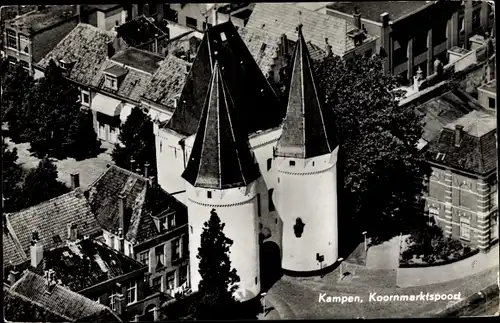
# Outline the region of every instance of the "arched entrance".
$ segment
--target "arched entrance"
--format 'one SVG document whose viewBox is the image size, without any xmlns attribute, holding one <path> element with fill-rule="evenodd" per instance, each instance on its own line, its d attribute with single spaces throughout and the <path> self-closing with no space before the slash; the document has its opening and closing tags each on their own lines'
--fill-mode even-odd
<svg viewBox="0 0 500 323">
<path fill-rule="evenodd" d="M 274 283 L 280 279 L 282 275 L 281 260 L 281 251 L 279 247 L 275 242 L 271 241 L 263 241 L 260 246 L 260 264 L 261 286 L 261 291 L 266 292 L 272 287 Z"/>
</svg>

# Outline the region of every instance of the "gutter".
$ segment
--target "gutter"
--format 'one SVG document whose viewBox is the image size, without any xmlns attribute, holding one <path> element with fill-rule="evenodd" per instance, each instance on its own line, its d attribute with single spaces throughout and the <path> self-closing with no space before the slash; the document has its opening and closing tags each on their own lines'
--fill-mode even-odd
<svg viewBox="0 0 500 323">
<path fill-rule="evenodd" d="M 450 169 L 459 173 L 461 173 L 461 175 L 465 175 L 475 177 L 473 178 L 483 179 L 487 178 L 492 174 L 496 172 L 496 169 L 493 170 L 488 173 L 484 174 L 482 174 L 472 173 L 467 171 L 461 170 L 457 168 L 451 167 L 441 164 L 436 163 L 431 161 L 426 160 L 426 162 L 433 166 L 435 166 L 441 169 L 445 168 Z"/>
<path fill-rule="evenodd" d="M 82 290 L 80 290 L 76 293 L 82 294 L 98 288 L 108 284 L 114 281 L 122 281 L 126 279 L 127 278 L 135 276 L 140 273 L 143 272 L 147 272 L 149 267 L 145 266 L 126 274 L 116 277 L 111 278 L 105 281 L 89 287 Z"/>
<path fill-rule="evenodd" d="M 140 248 L 140 247 L 149 243 L 155 240 L 161 240 L 161 238 L 163 238 L 169 235 L 173 235 L 175 233 L 173 232 L 180 231 L 184 228 L 188 226 L 188 223 L 186 223 L 170 231 L 168 231 L 158 236 L 152 238 L 148 240 L 144 241 L 139 244 L 135 245 L 134 248 Z M 186 191 L 181 191 L 177 193 L 181 193 Z"/>
</svg>

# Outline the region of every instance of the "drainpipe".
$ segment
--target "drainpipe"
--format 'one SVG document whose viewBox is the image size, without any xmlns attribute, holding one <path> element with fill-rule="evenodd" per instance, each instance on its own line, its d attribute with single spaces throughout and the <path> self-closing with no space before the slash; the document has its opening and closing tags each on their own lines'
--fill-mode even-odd
<svg viewBox="0 0 500 323">
<path fill-rule="evenodd" d="M 184 168 L 186 168 L 185 146 L 185 140 L 184 138 L 179 141 L 179 145 L 181 146 L 183 154 L 183 160 Z"/>
</svg>

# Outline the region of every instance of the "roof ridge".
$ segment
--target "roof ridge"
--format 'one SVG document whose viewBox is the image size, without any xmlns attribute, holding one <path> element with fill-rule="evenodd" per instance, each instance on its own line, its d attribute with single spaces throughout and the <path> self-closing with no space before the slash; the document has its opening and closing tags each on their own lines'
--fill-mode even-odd
<svg viewBox="0 0 500 323">
<path fill-rule="evenodd" d="M 28 259 L 28 258 L 22 247 L 22 246 L 10 222 L 9 218 L 9 214 L 5 214 L 5 224 L 9 233 L 11 236 L 15 246 L 17 250 L 20 254 L 23 259 L 23 261 Z"/>
<path fill-rule="evenodd" d="M 7 215 L 11 215 L 20 213 L 32 209 L 39 207 L 42 205 L 45 205 L 55 201 L 54 200 L 60 199 L 67 196 L 74 195 L 78 191 L 82 191 L 80 187 L 75 188 L 75 189 L 68 192 L 52 198 L 50 199 L 31 206 L 25 208 L 15 212 L 7 213 L 5 214 Z"/>
</svg>

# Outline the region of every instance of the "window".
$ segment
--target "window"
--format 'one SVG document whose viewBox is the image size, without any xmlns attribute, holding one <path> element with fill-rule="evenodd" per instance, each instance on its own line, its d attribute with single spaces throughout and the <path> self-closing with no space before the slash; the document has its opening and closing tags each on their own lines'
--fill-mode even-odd
<svg viewBox="0 0 500 323">
<path fill-rule="evenodd" d="M 492 243 L 493 242 L 498 239 L 498 229 L 499 231 L 498 222 L 498 212 L 497 214 L 493 214 L 491 217 L 491 224 L 490 229 L 491 235 L 490 233 L 491 239 Z"/>
<path fill-rule="evenodd" d="M 172 291 L 175 287 L 175 271 L 171 271 L 167 276 L 167 290 Z"/>
<path fill-rule="evenodd" d="M 106 87 L 107 87 L 113 90 L 117 90 L 117 81 L 116 77 L 110 75 L 106 75 L 105 77 L 105 81 Z"/>
<path fill-rule="evenodd" d="M 460 220 L 460 238 L 465 240 L 470 241 L 470 221 L 469 219 L 465 217 L 461 217 Z"/>
<path fill-rule="evenodd" d="M 155 248 L 155 252 L 156 258 L 157 268 L 160 268 L 164 266 L 165 264 L 164 250 L 164 246 L 163 245 Z"/>
<path fill-rule="evenodd" d="M 431 217 L 438 216 L 439 214 L 439 209 L 435 207 L 429 207 L 429 216 Z"/>
<path fill-rule="evenodd" d="M 160 139 L 159 148 L 161 154 L 162 151 L 162 142 Z"/>
<path fill-rule="evenodd" d="M 497 207 L 498 205 L 498 187 L 496 184 L 493 186 L 491 186 L 490 201 L 490 205 L 491 205 L 490 209 L 493 209 Z"/>
<path fill-rule="evenodd" d="M 270 212 L 275 211 L 275 206 L 273 200 L 273 193 L 274 189 L 269 189 L 268 192 L 268 208 Z"/>
<path fill-rule="evenodd" d="M 139 261 L 145 265 L 149 266 L 149 251 L 145 251 L 147 252 L 140 253 L 139 256 Z"/>
<path fill-rule="evenodd" d="M 186 265 L 179 267 L 179 285 L 183 285 L 187 280 L 188 270 L 188 266 Z"/>
<path fill-rule="evenodd" d="M 19 35 L 19 50 L 23 52 L 24 53 L 28 54 L 30 53 L 29 38 L 23 35 Z"/>
<path fill-rule="evenodd" d="M 268 159 L 267 160 L 267 170 L 269 171 L 271 169 L 272 165 L 272 159 L 270 158 Z"/>
<path fill-rule="evenodd" d="M 137 298 L 137 282 L 135 281 L 129 281 L 127 284 L 126 297 L 127 295 L 127 304 L 130 304 L 136 302 Z"/>
<path fill-rule="evenodd" d="M 466 207 L 464 208 L 469 208 L 473 207 L 474 202 L 475 198 L 472 194 L 472 193 L 468 191 L 468 187 L 465 183 L 460 186 L 459 191 L 459 206 Z"/>
<path fill-rule="evenodd" d="M 186 26 L 192 28 L 196 29 L 197 27 L 197 20 L 195 19 L 190 17 L 186 17 Z"/>
<path fill-rule="evenodd" d="M 212 198 L 212 192 L 211 191 L 207 191 L 207 198 L 210 198 L 208 199 Z"/>
<path fill-rule="evenodd" d="M 157 277 L 153 278 L 152 283 L 152 290 L 155 292 L 162 292 L 162 276 Z"/>
<path fill-rule="evenodd" d="M 109 306 L 111 310 L 115 311 L 116 309 L 116 301 L 117 295 L 111 295 L 110 297 L 110 301 Z"/>
<path fill-rule="evenodd" d="M 171 242 L 172 250 L 172 261 L 178 260 L 180 257 L 180 239 L 176 239 Z"/>
<path fill-rule="evenodd" d="M 100 301 L 100 297 L 95 297 L 94 296 L 93 301 L 98 303 L 98 304 L 102 303 Z"/>
<path fill-rule="evenodd" d="M 476 10 L 474 10 L 472 16 L 472 30 L 474 31 L 481 27 L 480 20 L 480 9 Z"/>
<path fill-rule="evenodd" d="M 289 161 L 289 166 L 293 166 L 291 167 L 295 166 L 295 161 L 291 160 L 293 161 Z"/>
<path fill-rule="evenodd" d="M 88 91 L 82 90 L 81 93 L 81 100 L 82 104 L 87 105 L 91 104 L 90 103 L 90 95 Z"/>
<path fill-rule="evenodd" d="M 12 48 L 17 50 L 17 39 L 15 31 L 9 29 L 8 28 L 6 32 L 7 34 L 7 47 Z"/>
<path fill-rule="evenodd" d="M 263 52 L 264 52 L 267 46 L 266 42 L 265 44 L 264 42 L 261 46 L 260 51 Z"/>
<path fill-rule="evenodd" d="M 10 56 L 8 58 L 9 63 L 9 67 L 11 68 L 15 68 L 18 63 L 17 59 Z"/>
<path fill-rule="evenodd" d="M 53 239 L 54 243 L 61 243 L 62 241 L 61 237 L 59 235 L 55 235 L 54 237 L 53 235 Z"/>
<path fill-rule="evenodd" d="M 172 214 L 168 215 L 168 229 L 171 229 L 175 227 L 176 225 L 175 218 L 175 214 Z"/>
<path fill-rule="evenodd" d="M 177 11 L 174 10 L 170 8 L 165 8 L 164 11 L 164 18 L 167 20 L 177 23 L 178 21 L 178 15 Z M 168 6 L 166 3 L 164 6 Z"/>
<path fill-rule="evenodd" d="M 212 24 L 204 22 L 203 23 L 203 30 L 207 30 L 207 29 L 212 27 Z"/>
<path fill-rule="evenodd" d="M 257 195 L 257 207 L 258 215 L 260 218 L 261 214 L 261 197 L 259 192 Z"/>
<path fill-rule="evenodd" d="M 304 228 L 305 225 L 301 219 L 302 218 L 297 218 L 296 221 L 295 225 L 293 227 L 295 236 L 298 238 L 299 238 L 302 236 Z"/>
<path fill-rule="evenodd" d="M 495 109 L 496 103 L 496 99 L 494 98 L 490 98 L 492 97 L 488 98 L 488 104 L 489 108 L 494 109 Z"/>
</svg>

